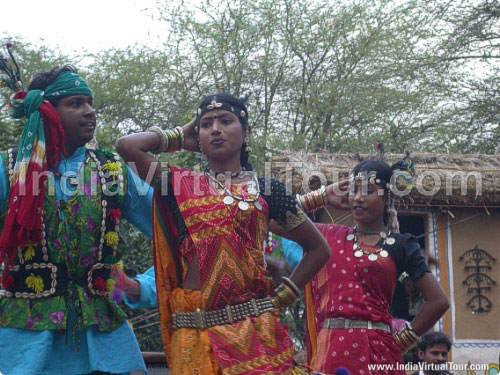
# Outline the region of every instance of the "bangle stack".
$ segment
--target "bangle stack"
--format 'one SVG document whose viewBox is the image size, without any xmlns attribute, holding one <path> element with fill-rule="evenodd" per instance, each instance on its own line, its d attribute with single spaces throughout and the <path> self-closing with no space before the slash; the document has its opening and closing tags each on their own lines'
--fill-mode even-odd
<svg viewBox="0 0 500 375">
<path fill-rule="evenodd" d="M 393 335 L 394 339 L 402 351 L 406 351 L 420 341 L 420 337 L 416 334 L 413 328 L 409 322 L 405 322 L 405 326 L 402 330 L 397 333 Z"/>
<path fill-rule="evenodd" d="M 297 286 L 292 280 L 287 277 L 282 277 L 283 283 L 278 286 L 275 290 L 275 295 L 272 299 L 273 304 L 277 309 L 287 307 L 291 305 L 297 300 L 300 295 L 300 290 Z"/>
<path fill-rule="evenodd" d="M 303 211 L 307 212 L 311 212 L 323 207 L 327 205 L 326 192 L 326 186 L 324 185 L 318 189 L 309 193 L 303 195 L 297 194 L 296 198 L 299 205 Z"/>
<path fill-rule="evenodd" d="M 184 141 L 184 132 L 182 127 L 176 127 L 172 130 L 169 129 L 164 131 L 160 127 L 154 126 L 146 130 L 155 133 L 160 137 L 160 144 L 156 149 L 151 151 L 152 153 L 157 154 L 164 152 L 173 152 L 177 151 L 182 150 Z"/>
</svg>

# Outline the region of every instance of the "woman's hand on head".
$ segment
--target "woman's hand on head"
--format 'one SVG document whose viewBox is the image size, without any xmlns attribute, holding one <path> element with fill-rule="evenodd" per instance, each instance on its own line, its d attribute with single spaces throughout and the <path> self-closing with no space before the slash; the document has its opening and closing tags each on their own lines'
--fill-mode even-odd
<svg viewBox="0 0 500 375">
<path fill-rule="evenodd" d="M 183 126 L 184 136 L 184 149 L 187 150 L 196 152 L 200 152 L 199 146 L 198 139 L 197 140 L 198 135 L 195 128 L 195 123 L 196 117 L 188 123 Z"/>
<path fill-rule="evenodd" d="M 343 180 L 327 186 L 326 191 L 326 198 L 328 206 L 336 209 L 343 210 L 350 210 L 348 196 L 349 198 L 349 180 Z"/>
</svg>

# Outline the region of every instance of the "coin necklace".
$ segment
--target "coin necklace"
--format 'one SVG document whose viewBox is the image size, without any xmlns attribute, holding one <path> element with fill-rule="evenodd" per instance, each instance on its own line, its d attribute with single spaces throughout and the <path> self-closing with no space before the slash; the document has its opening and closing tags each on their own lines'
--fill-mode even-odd
<svg viewBox="0 0 500 375">
<path fill-rule="evenodd" d="M 219 193 L 221 195 L 226 195 L 223 199 L 223 203 L 227 206 L 232 205 L 237 199 L 238 203 L 238 208 L 243 211 L 247 210 L 251 207 L 249 203 L 253 203 L 257 210 L 262 210 L 262 205 L 257 201 L 260 195 L 260 191 L 258 181 L 254 173 L 252 177 L 254 185 L 248 189 L 248 193 L 255 196 L 254 200 L 235 195 L 223 185 L 220 180 L 215 178 L 211 175 L 207 173 L 206 174 L 209 178 L 217 184 Z"/>
<path fill-rule="evenodd" d="M 369 252 L 362 248 L 358 240 L 357 231 L 357 227 L 354 227 L 354 232 L 346 237 L 347 240 L 354 240 L 353 248 L 354 252 L 354 256 L 358 258 L 362 257 L 364 255 L 368 255 L 368 260 L 372 261 L 376 261 L 378 258 L 378 256 L 385 258 L 389 256 L 389 252 L 383 248 L 387 245 L 392 246 L 395 242 L 394 236 L 392 238 L 390 230 L 388 233 L 384 232 L 377 233 L 383 241 L 382 247 L 374 252 Z"/>
</svg>

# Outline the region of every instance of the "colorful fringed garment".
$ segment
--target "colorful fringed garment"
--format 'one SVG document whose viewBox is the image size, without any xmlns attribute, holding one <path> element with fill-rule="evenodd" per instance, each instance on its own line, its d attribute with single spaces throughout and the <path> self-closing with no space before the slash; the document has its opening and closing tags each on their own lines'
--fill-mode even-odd
<svg viewBox="0 0 500 375">
<path fill-rule="evenodd" d="M 273 180 L 271 184 L 271 194 L 262 194 L 258 200 L 263 209 L 257 210 L 252 203 L 250 209 L 243 211 L 238 208 L 237 201 L 228 206 L 223 203 L 223 198 L 207 177 L 168 166 L 169 170 L 168 186 L 171 191 L 162 195 L 157 181 L 156 185 L 154 215 L 154 236 L 155 264 L 161 327 L 167 358 L 172 375 L 213 374 L 235 375 L 246 374 L 292 374 L 294 350 L 286 326 L 280 322 L 278 315 L 270 312 L 230 324 L 212 327 L 206 330 L 186 329 L 172 330 L 171 314 L 175 312 L 185 312 L 214 310 L 272 295 L 273 291 L 272 282 L 264 267 L 263 245 L 270 217 L 276 219 L 289 231 L 305 221 L 303 213 L 297 209 L 294 199 L 286 193 L 283 185 Z M 182 289 L 182 282 L 187 273 L 189 266 L 197 258 L 199 266 L 201 292 Z M 232 185 L 232 194 L 240 196 L 249 196 L 245 185 Z M 265 181 L 258 179 L 261 191 L 265 190 Z"/>
</svg>

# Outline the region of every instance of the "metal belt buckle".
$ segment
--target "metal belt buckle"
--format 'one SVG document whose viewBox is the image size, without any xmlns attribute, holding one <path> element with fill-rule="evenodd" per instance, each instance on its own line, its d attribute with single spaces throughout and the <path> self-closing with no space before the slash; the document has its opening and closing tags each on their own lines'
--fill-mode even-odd
<svg viewBox="0 0 500 375">
<path fill-rule="evenodd" d="M 193 313 L 194 315 L 194 319 L 195 327 L 198 329 L 205 329 L 205 322 L 203 314 L 203 312 L 199 310 L 201 309 L 196 309 L 198 310 Z"/>
<path fill-rule="evenodd" d="M 229 324 L 232 324 L 234 321 L 233 315 L 232 313 L 231 306 L 229 305 L 227 305 L 225 309 Z"/>
<path fill-rule="evenodd" d="M 259 316 L 259 309 L 257 303 L 258 302 L 254 299 L 251 299 L 250 301 L 252 306 L 253 312 L 255 317 Z"/>
</svg>

